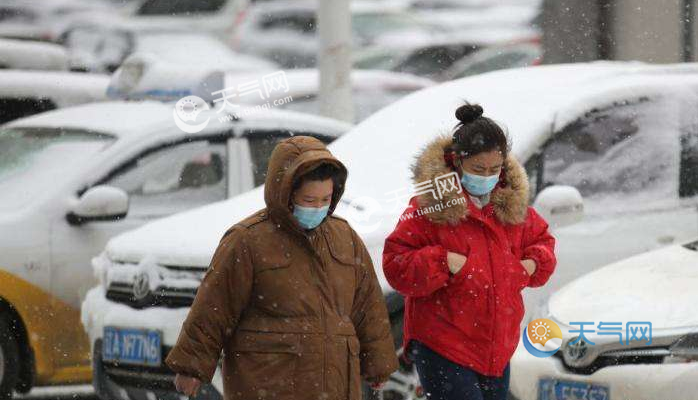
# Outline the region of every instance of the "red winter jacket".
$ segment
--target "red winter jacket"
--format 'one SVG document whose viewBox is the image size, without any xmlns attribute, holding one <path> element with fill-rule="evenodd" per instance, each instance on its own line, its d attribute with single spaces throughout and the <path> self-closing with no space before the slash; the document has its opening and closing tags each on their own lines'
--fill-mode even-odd
<svg viewBox="0 0 698 400">
<path fill-rule="evenodd" d="M 528 203 L 528 184 L 525 171 L 513 157 L 508 156 L 498 185 L 490 195 L 490 202 L 480 210 L 458 184 L 457 189 L 439 196 L 438 191 L 422 193 L 412 198 L 395 229 L 386 240 L 383 255 L 383 269 L 388 282 L 405 297 L 403 349 L 411 339 L 419 340 L 446 358 L 485 375 L 501 377 L 518 344 L 524 309 L 521 291 L 526 286 L 535 287 L 544 285 L 553 272 L 557 261 L 554 252 L 555 239 L 548 233 L 548 225 Z M 452 172 L 443 160 L 443 150 L 452 140 L 443 136 L 430 143 L 419 156 L 413 170 L 415 183 L 423 183 Z M 466 264 L 454 275 L 450 273 L 447 263 L 447 250 L 467 256 Z M 530 277 L 521 263 L 522 258 L 536 261 L 536 271 Z M 437 206 L 441 203 L 441 211 L 435 211 Z"/>
</svg>

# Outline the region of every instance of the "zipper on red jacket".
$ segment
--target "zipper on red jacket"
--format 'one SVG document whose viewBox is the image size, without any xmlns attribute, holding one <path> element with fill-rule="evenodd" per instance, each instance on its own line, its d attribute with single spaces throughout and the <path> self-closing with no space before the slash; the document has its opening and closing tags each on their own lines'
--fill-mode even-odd
<svg viewBox="0 0 698 400">
<path fill-rule="evenodd" d="M 494 346 L 495 340 L 494 336 L 496 332 L 497 315 L 496 308 L 496 294 L 494 288 L 494 275 L 492 270 L 493 264 L 493 260 L 490 246 L 486 246 L 488 251 L 488 255 L 490 260 L 490 266 L 489 271 L 490 279 L 490 283 L 488 291 L 492 291 L 492 296 L 490 296 L 490 304 L 492 309 L 492 313 L 493 317 L 491 326 L 492 326 L 490 337 L 491 339 L 490 346 L 489 359 L 489 363 L 488 372 L 491 372 L 494 364 L 493 360 Z M 487 238 L 487 229 L 484 225 L 484 220 L 480 222 L 483 224 L 482 228 L 485 235 Z"/>
</svg>

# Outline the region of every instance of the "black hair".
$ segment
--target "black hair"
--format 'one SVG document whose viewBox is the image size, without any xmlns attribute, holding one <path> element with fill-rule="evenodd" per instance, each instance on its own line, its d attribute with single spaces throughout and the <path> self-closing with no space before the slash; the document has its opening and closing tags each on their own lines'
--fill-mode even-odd
<svg viewBox="0 0 698 400">
<path fill-rule="evenodd" d="M 466 103 L 456 109 L 455 116 L 459 121 L 453 130 L 452 143 L 449 150 L 455 152 L 455 156 L 460 157 L 468 157 L 476 155 L 480 153 L 496 150 L 500 151 L 505 160 L 511 148 L 509 138 L 500 126 L 490 118 L 483 116 L 483 108 L 479 105 Z"/>
<path fill-rule="evenodd" d="M 328 179 L 332 179 L 334 188 L 336 189 L 338 184 L 340 171 L 338 167 L 329 163 L 323 163 L 307 172 L 299 177 L 296 178 L 292 187 L 292 192 L 299 188 L 307 181 L 323 181 Z"/>
</svg>

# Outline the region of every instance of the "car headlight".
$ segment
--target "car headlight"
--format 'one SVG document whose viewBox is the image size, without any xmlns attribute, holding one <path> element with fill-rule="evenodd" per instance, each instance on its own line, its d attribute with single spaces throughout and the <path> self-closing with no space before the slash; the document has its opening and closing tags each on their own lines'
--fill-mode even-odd
<svg viewBox="0 0 698 400">
<path fill-rule="evenodd" d="M 693 362 L 698 361 L 698 333 L 691 333 L 683 336 L 670 346 L 669 350 L 671 354 L 672 359 L 680 360 L 677 362 Z"/>
<path fill-rule="evenodd" d="M 106 252 L 102 252 L 96 257 L 94 257 L 91 261 L 95 278 L 97 279 L 99 283 L 104 289 L 106 292 L 108 285 L 108 273 L 109 269 L 113 263 L 112 262 L 107 255 Z"/>
</svg>

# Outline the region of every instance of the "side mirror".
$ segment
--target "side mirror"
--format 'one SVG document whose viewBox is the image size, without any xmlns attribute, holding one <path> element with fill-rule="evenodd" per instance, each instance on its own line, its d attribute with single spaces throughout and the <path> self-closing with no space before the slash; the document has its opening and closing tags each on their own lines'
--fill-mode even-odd
<svg viewBox="0 0 698 400">
<path fill-rule="evenodd" d="M 552 185 L 542 190 L 535 199 L 533 206 L 549 224 L 551 227 L 556 228 L 574 224 L 582 219 L 584 207 L 582 197 L 579 191 L 575 188 L 571 186 L 557 185 Z"/>
<path fill-rule="evenodd" d="M 71 208 L 66 217 L 68 221 L 71 225 L 78 225 L 86 222 L 95 221 L 105 221 L 118 220 L 124 218 L 127 214 L 129 206 L 128 194 L 122 189 L 110 186 L 100 185 L 88 189 L 77 201 Z"/>
</svg>

